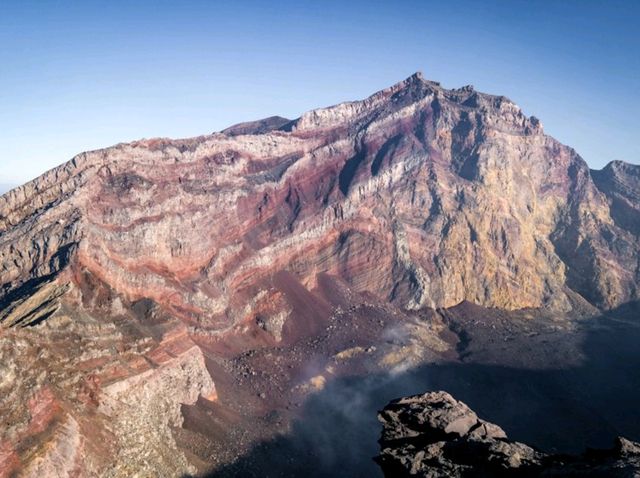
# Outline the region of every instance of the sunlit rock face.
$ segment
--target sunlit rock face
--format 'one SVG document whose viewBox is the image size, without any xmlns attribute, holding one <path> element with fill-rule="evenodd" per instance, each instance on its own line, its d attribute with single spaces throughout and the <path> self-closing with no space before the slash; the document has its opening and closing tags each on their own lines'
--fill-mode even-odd
<svg viewBox="0 0 640 478">
<path fill-rule="evenodd" d="M 259 305 L 264 282 L 277 271 L 288 270 L 310 289 L 319 271 L 335 275 L 353 286 L 408 308 L 453 306 L 463 300 L 500 308 L 549 307 L 566 310 L 570 305 L 568 298 L 574 291 L 596 306 L 610 308 L 637 298 L 637 221 L 618 208 L 638 212 L 637 173 L 633 167 L 615 163 L 592 176 L 586 164 L 573 150 L 544 135 L 539 120 L 527 117 L 508 98 L 478 93 L 471 86 L 449 91 L 417 74 L 364 100 L 312 111 L 291 122 L 278 118 L 232 127 L 227 132 L 185 140 L 146 140 L 80 155 L 72 161 L 3 197 L 0 204 L 2 280 L 5 296 L 25 281 L 70 268 L 86 270 L 132 300 L 150 298 L 193 326 L 219 330 L 242 321 L 245 311 Z"/>
<path fill-rule="evenodd" d="M 608 309 L 638 299 L 638 239 L 638 167 L 615 162 L 600 172 L 591 171 L 576 152 L 544 134 L 539 120 L 527 116 L 507 98 L 476 92 L 471 86 L 449 91 L 417 74 L 366 99 L 308 112 L 293 121 L 278 117 L 237 125 L 219 133 L 183 140 L 151 139 L 89 152 L 0 197 L 0 390 L 0 413 L 12 423 L 0 431 L 0 469 L 34 469 L 44 453 L 57 453 L 54 461 L 74 472 L 126 474 L 121 456 L 144 463 L 175 463 L 175 472 L 190 472 L 190 465 L 167 434 L 180 423 L 180 406 L 216 399 L 214 382 L 205 364 L 202 346 L 221 353 L 256 345 L 290 344 L 318 329 L 335 305 L 325 295 L 344 289 L 405 311 L 454 306 L 463 301 L 502 309 L 543 308 L 564 313 L 579 304 Z M 132 445 L 138 432 L 157 445 L 153 457 L 138 453 Z M 45 430 L 54 444 L 29 454 L 19 444 L 42 439 Z M 32 399 L 34 413 L 14 405 Z M 126 413 L 109 427 L 95 424 Z M 32 364 L 28 373 L 20 373 L 24 363 Z M 348 312 L 348 297 L 340 302 Z"/>
</svg>

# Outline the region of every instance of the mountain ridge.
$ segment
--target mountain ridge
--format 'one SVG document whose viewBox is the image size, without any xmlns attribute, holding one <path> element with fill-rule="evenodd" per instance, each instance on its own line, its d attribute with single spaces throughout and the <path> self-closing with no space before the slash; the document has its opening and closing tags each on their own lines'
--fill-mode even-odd
<svg viewBox="0 0 640 478">
<path fill-rule="evenodd" d="M 553 327 L 571 328 L 574 320 L 638 301 L 640 277 L 638 225 L 637 167 L 617 163 L 593 173 L 575 151 L 545 134 L 538 118 L 528 117 L 508 98 L 476 92 L 472 87 L 447 90 L 417 74 L 361 100 L 313 110 L 294 120 L 276 117 L 235 125 L 220 132 L 187 139 L 145 139 L 87 152 L 0 197 L 0 413 L 9 425 L 0 432 L 0 468 L 35 476 L 59 466 L 89 475 L 128 476 L 142 470 L 155 477 L 192 473 L 247 443 L 233 433 L 248 433 L 253 441 L 284 427 L 294 405 L 338 374 L 395 371 L 462 352 L 465 334 L 450 323 L 450 309 L 458 305 L 482 321 L 495 312 L 514 318 L 553 317 Z"/>
<path fill-rule="evenodd" d="M 267 173 L 282 178 L 300 166 L 300 159 L 308 163 L 317 155 L 331 155 L 331 148 L 349 156 L 344 162 L 337 177 L 338 190 L 348 202 L 351 186 L 362 178 L 379 185 L 381 178 L 377 175 L 386 162 L 392 163 L 394 151 L 404 148 L 415 151 L 410 168 L 420 167 L 433 177 L 442 174 L 443 166 L 458 177 L 450 186 L 458 189 L 464 201 L 465 191 L 472 191 L 477 183 L 489 183 L 492 188 L 512 187 L 514 174 L 518 175 L 512 164 L 504 170 L 506 163 L 499 156 L 511 154 L 500 150 L 511 146 L 502 144 L 483 161 L 479 161 L 479 143 L 490 150 L 496 142 L 514 137 L 547 149 L 540 154 L 560 154 L 566 166 L 556 159 L 544 166 L 544 160 L 533 160 L 557 174 L 557 178 L 538 170 L 539 180 L 555 184 L 551 189 L 575 189 L 557 192 L 567 195 L 587 194 L 586 200 L 599 202 L 595 208 L 602 211 L 606 206 L 592 186 L 588 166 L 575 152 L 543 134 L 539 119 L 526 117 L 516 105 L 504 97 L 482 94 L 469 87 L 445 91 L 437 83 L 424 80 L 421 74 L 414 75 L 361 101 L 342 103 L 332 107 L 313 110 L 290 122 L 290 132 L 275 130 L 256 136 L 219 133 L 181 140 L 152 139 L 123 144 L 78 155 L 70 161 L 0 198 L 0 233 L 6 236 L 7 228 L 34 213 L 74 195 L 74 191 L 100 171 L 108 171 L 130 158 L 136 161 L 184 162 L 188 166 L 199 155 L 214 154 L 208 161 L 220 171 L 226 168 L 232 175 L 234 158 L 223 159 L 225 154 L 242 156 L 232 148 L 244 149 L 246 167 L 256 170 L 269 169 L 270 163 L 279 163 Z M 524 307 L 540 307 L 552 297 L 540 289 L 534 293 L 539 299 L 484 299 L 479 290 L 472 296 L 458 293 L 455 298 L 434 300 L 430 306 L 449 306 L 466 299 L 490 306 L 517 308 L 517 300 Z M 595 305 L 609 307 L 620 303 L 624 297 L 632 299 L 637 291 L 619 298 L 601 293 L 593 294 L 586 290 L 595 284 L 578 285 L 575 290 Z M 411 264 L 406 273 L 415 279 L 407 278 L 414 291 L 416 307 L 425 302 L 417 296 L 428 296 L 421 269 L 411 257 Z M 552 258 L 556 253 L 568 260 L 575 254 L 577 239 L 565 241 L 566 235 L 553 240 L 544 254 Z M 412 132 L 402 125 L 401 117 L 407 121 L 426 121 L 427 130 Z M 390 121 L 401 129 L 393 137 L 375 140 Z M 439 115 L 438 121 L 452 123 L 438 131 L 428 124 L 433 115 Z M 386 168 L 386 180 L 394 181 L 401 172 Z M 597 289 L 611 288 L 614 277 L 607 277 Z M 574 212 L 563 219 L 572 226 L 579 219 Z M 525 208 L 531 208 L 541 190 L 533 193 Z M 257 175 L 252 181 L 273 182 L 269 177 Z M 491 240 L 493 249 L 499 248 L 499 237 Z M 365 136 L 373 136 L 374 144 L 366 145 Z M 326 191 L 323 204 L 327 203 L 333 191 Z M 370 173 L 365 173 L 363 163 L 370 163 Z M 559 284 L 551 296 L 560 297 Z M 565 305 L 555 307 L 570 307 L 565 299 L 559 299 Z M 347 135 L 349 146 L 339 135 Z M 331 201 L 338 204 L 342 198 L 336 197 Z M 525 174 L 518 181 L 528 182 Z M 425 135 L 434 135 L 427 140 L 420 138 Z M 478 234 L 469 226 L 471 236 Z M 228 143 L 227 152 L 220 150 Z M 449 158 L 441 158 L 443 150 Z M 258 183 L 255 190 L 265 188 Z M 447 295 L 444 290 L 434 294 Z M 286 119 L 277 119 L 279 125 Z M 514 217 L 512 210 L 506 215 Z M 251 174 L 248 169 L 241 174 Z M 67 228 L 67 233 L 77 237 Z M 136 186 L 123 184 L 118 187 Z"/>
</svg>

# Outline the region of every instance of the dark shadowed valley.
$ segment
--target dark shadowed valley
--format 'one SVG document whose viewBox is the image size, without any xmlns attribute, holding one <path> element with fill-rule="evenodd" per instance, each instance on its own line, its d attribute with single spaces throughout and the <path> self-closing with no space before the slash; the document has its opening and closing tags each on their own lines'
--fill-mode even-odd
<svg viewBox="0 0 640 478">
<path fill-rule="evenodd" d="M 469 331 L 466 345 L 459 360 L 444 361 L 393 374 L 383 373 L 364 376 L 352 376 L 336 379 L 304 402 L 290 430 L 281 436 L 259 443 L 237 461 L 207 476 L 213 477 L 252 476 L 284 477 L 306 475 L 314 477 L 345 476 L 384 476 L 373 459 L 379 452 L 380 424 L 375 416 L 390 400 L 431 390 L 446 390 L 467 404 L 483 418 L 500 425 L 511 439 L 526 443 L 545 452 L 579 454 L 588 448 L 609 449 L 618 435 L 640 440 L 640 422 L 634 406 L 640 398 L 637 345 L 640 335 L 636 309 L 631 307 L 603 317 L 591 318 L 569 328 L 549 322 L 532 326 L 530 319 L 498 319 L 489 311 L 472 308 L 473 313 L 464 318 L 469 311 L 454 310 L 452 314 L 459 326 Z M 480 316 L 485 321 L 480 330 L 473 326 Z"/>
</svg>

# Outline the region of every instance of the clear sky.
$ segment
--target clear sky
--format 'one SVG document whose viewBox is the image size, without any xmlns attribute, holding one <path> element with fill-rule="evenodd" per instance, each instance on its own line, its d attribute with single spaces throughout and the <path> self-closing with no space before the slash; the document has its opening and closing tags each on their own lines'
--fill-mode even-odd
<svg viewBox="0 0 640 478">
<path fill-rule="evenodd" d="M 78 153 L 144 137 L 186 137 L 217 131 L 231 124 L 277 114 L 293 118 L 310 109 L 364 97 L 418 71 L 450 88 L 471 84 L 481 91 L 509 96 L 526 111 L 541 118 L 547 133 L 574 147 L 595 169 L 614 159 L 640 163 L 640 1 L 539 0 L 469 1 L 330 1 L 180 1 L 148 0 L 56 1 L 0 0 L 0 183 L 23 183 Z"/>
</svg>

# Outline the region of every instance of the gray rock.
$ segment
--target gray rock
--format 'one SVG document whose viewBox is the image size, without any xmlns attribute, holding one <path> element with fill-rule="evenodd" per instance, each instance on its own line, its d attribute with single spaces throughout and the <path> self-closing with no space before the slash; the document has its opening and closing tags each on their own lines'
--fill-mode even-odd
<svg viewBox="0 0 640 478">
<path fill-rule="evenodd" d="M 386 476 L 390 478 L 413 477 L 433 478 L 448 477 L 490 477 L 498 476 L 519 477 L 546 476 L 552 477 L 583 476 L 640 477 L 640 444 L 620 437 L 611 450 L 590 450 L 579 456 L 570 456 L 547 454 L 522 443 L 510 441 L 501 427 L 481 419 L 464 403 L 456 400 L 448 393 L 439 391 L 399 399 L 391 402 L 378 415 L 384 427 L 380 441 L 381 453 L 376 459 Z"/>
</svg>

